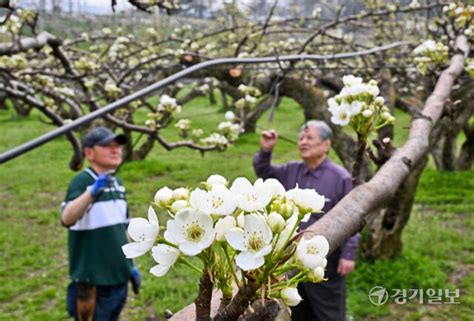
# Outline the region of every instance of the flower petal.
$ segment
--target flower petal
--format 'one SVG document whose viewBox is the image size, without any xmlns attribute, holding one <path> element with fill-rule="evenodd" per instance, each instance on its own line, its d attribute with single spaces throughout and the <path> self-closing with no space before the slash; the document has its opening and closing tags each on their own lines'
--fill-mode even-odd
<svg viewBox="0 0 474 321">
<path fill-rule="evenodd" d="M 236 256 L 236 263 L 238 267 L 245 271 L 256 269 L 260 267 L 264 264 L 264 257 L 261 256 L 257 257 L 248 252 L 242 252 Z"/>
<path fill-rule="evenodd" d="M 159 230 L 159 222 L 155 211 L 152 206 L 149 206 L 148 211 L 148 219 L 149 223 L 158 227 L 158 232 Z"/>
<path fill-rule="evenodd" d="M 225 236 L 226 239 L 230 246 L 236 250 L 242 251 L 246 251 L 247 250 L 245 242 L 244 234 L 244 230 L 240 228 L 233 228 L 229 230 Z"/>
<path fill-rule="evenodd" d="M 166 265 L 159 264 L 154 266 L 150 269 L 150 273 L 158 277 L 162 277 L 163 276 L 168 272 L 171 267 Z"/>
<path fill-rule="evenodd" d="M 153 242 L 131 242 L 133 243 L 129 243 L 122 246 L 122 250 L 127 258 L 134 258 L 142 255 L 149 251 L 153 245 Z"/>
<path fill-rule="evenodd" d="M 129 223 L 127 231 L 130 236 L 133 240 L 138 242 L 149 241 L 154 241 L 157 236 L 159 231 L 158 226 L 150 224 L 146 219 L 140 217 L 136 218 L 132 218 Z"/>
<path fill-rule="evenodd" d="M 179 250 L 174 247 L 164 244 L 157 244 L 159 245 L 153 247 L 152 250 L 152 255 L 154 260 L 159 264 L 171 266 L 175 263 L 180 253 Z"/>
</svg>

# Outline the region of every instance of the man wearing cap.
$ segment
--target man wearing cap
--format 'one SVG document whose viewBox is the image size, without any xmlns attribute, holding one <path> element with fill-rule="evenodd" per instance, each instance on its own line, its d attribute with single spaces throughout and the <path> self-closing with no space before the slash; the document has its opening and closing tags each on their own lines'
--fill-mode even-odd
<svg viewBox="0 0 474 321">
<path fill-rule="evenodd" d="M 275 165 L 271 164 L 272 151 L 278 137 L 275 131 L 266 131 L 262 133 L 260 150 L 255 156 L 253 164 L 257 176 L 265 179 L 270 178 L 277 178 L 287 190 L 294 188 L 297 184 L 300 188 L 313 188 L 320 194 L 325 196 L 325 204 L 322 213 L 313 213 L 308 221 L 300 224 L 299 229 L 303 230 L 315 222 L 339 202 L 352 189 L 352 182 L 351 175 L 343 168 L 330 161 L 327 156 L 331 145 L 332 132 L 330 128 L 325 122 L 313 120 L 307 122 L 301 129 L 299 138 L 298 147 L 302 161 L 295 161 L 282 165 Z M 343 246 L 334 250 L 328 258 L 325 276 L 328 280 L 320 283 L 299 283 L 298 291 L 303 300 L 296 306 L 292 308 L 292 321 L 341 321 L 346 320 L 345 301 L 345 276 L 352 272 L 355 266 L 356 251 L 360 236 L 356 234 L 347 240 Z"/>
<path fill-rule="evenodd" d="M 127 282 L 132 277 L 134 268 L 131 260 L 126 259 L 121 248 L 127 242 L 126 229 L 128 221 L 128 212 L 124 186 L 113 174 L 122 161 L 122 153 L 121 146 L 127 142 L 125 135 L 117 135 L 105 127 L 99 127 L 90 131 L 86 136 L 83 142 L 84 154 L 91 166 L 75 176 L 69 185 L 65 200 L 61 207 L 61 222 L 68 230 L 69 271 L 71 280 L 67 293 L 67 311 L 76 320 L 118 320 L 119 315 L 125 304 L 127 295 Z"/>
</svg>

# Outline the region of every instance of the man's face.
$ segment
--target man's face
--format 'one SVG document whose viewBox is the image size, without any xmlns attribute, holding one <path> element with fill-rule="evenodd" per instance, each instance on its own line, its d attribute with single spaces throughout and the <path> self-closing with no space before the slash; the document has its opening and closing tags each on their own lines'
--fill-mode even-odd
<svg viewBox="0 0 474 321">
<path fill-rule="evenodd" d="M 300 133 L 298 146 L 300 154 L 303 160 L 308 161 L 315 160 L 320 158 L 324 156 L 328 153 L 330 146 L 330 140 L 322 141 L 319 134 L 319 130 L 312 126 L 304 128 Z"/>
<path fill-rule="evenodd" d="M 96 145 L 91 148 L 86 148 L 85 152 L 88 159 L 91 163 L 94 163 L 102 168 L 107 169 L 113 169 L 117 168 L 120 164 L 122 160 L 122 152 L 121 145 L 116 142 L 117 141 L 113 141 L 106 145 Z"/>
</svg>

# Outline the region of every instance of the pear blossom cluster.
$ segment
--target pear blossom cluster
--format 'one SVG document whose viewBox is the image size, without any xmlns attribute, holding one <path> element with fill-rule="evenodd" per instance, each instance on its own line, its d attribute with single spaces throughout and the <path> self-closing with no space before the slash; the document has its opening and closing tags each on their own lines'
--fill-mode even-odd
<svg viewBox="0 0 474 321">
<path fill-rule="evenodd" d="M 131 218 L 127 233 L 132 241 L 121 248 L 127 258 L 134 258 L 150 252 L 156 264 L 149 272 L 158 277 L 164 276 L 176 264 L 184 264 L 198 271 L 210 271 L 214 285 L 222 290 L 230 288 L 234 285 L 240 287 L 247 283 L 249 276 L 260 285 L 260 296 L 281 298 L 287 306 L 297 305 L 301 300 L 296 287 L 299 282 L 307 281 L 318 282 L 324 279 L 324 272 L 327 262 L 326 257 L 329 251 L 329 245 L 325 237 L 321 235 L 307 237 L 298 232 L 299 224 L 309 219 L 311 214 L 321 212 L 324 206 L 325 198 L 313 189 L 301 189 L 297 186 L 288 191 L 275 179 L 258 179 L 252 184 L 246 177 L 240 177 L 230 183 L 222 176 L 216 174 L 211 176 L 202 184 L 202 188 L 183 188 L 171 189 L 163 186 L 156 193 L 153 201 L 148 210 L 148 218 Z M 165 227 L 161 229 L 155 209 L 166 212 L 169 216 Z M 189 262 L 189 257 L 198 257 L 202 262 L 202 269 Z M 294 270 L 298 272 L 292 276 L 286 272 Z"/>
<path fill-rule="evenodd" d="M 239 136 L 242 131 L 243 130 L 241 125 L 237 123 L 235 123 L 231 121 L 224 121 L 226 122 L 222 122 L 218 125 L 218 129 L 222 136 L 223 135 L 228 141 L 233 142 L 238 139 Z"/>
<path fill-rule="evenodd" d="M 242 132 L 242 127 L 239 123 L 235 123 L 236 119 L 235 115 L 232 111 L 228 111 L 225 115 L 226 121 L 219 123 L 217 127 L 217 131 L 210 134 L 206 137 L 203 137 L 204 131 L 199 128 L 191 128 L 192 121 L 188 119 L 179 119 L 174 126 L 178 131 L 178 135 L 183 138 L 188 138 L 189 136 L 194 143 L 203 144 L 211 146 L 215 146 L 219 149 L 223 150 L 230 144 L 236 141 Z M 161 96 L 161 97 L 155 113 L 149 113 L 148 118 L 145 122 L 146 125 L 151 128 L 155 128 L 166 125 L 175 115 L 181 112 L 182 108 L 177 102 L 175 98 L 170 97 L 166 95 Z"/>
<path fill-rule="evenodd" d="M 454 24 L 456 28 L 460 29 L 464 29 L 464 34 L 470 38 L 474 37 L 474 6 L 466 4 L 462 2 L 451 2 L 450 4 L 443 7 L 443 11 L 450 19 L 454 20 Z"/>
<path fill-rule="evenodd" d="M 175 125 L 175 127 L 176 129 L 177 127 L 179 136 L 184 138 L 188 137 L 188 132 L 191 126 L 191 121 L 188 119 L 180 119 Z"/>
<path fill-rule="evenodd" d="M 244 98 L 241 98 L 235 102 L 235 107 L 238 109 L 244 109 L 245 107 L 249 107 L 249 108 L 253 107 L 256 102 L 257 102 L 257 98 L 261 96 L 261 91 L 257 88 L 252 86 L 248 86 L 243 84 L 239 84 L 238 89 L 244 96 Z"/>
<path fill-rule="evenodd" d="M 426 40 L 421 44 L 414 49 L 413 53 L 415 56 L 414 61 L 416 64 L 418 69 L 422 75 L 426 75 L 429 70 L 439 65 L 446 65 L 449 61 L 448 51 L 448 47 L 441 42 L 436 42 L 433 40 Z"/>
<path fill-rule="evenodd" d="M 160 102 L 157 107 L 155 113 L 148 113 L 148 119 L 144 122 L 148 127 L 155 128 L 161 124 L 166 123 L 176 114 L 181 113 L 182 107 L 177 103 L 176 99 L 171 97 L 167 95 L 163 95 L 160 99 Z"/>
<path fill-rule="evenodd" d="M 332 116 L 331 120 L 334 124 L 342 126 L 349 125 L 363 138 L 367 138 L 371 131 L 392 123 L 396 120 L 390 113 L 388 108 L 384 105 L 385 101 L 383 97 L 379 95 L 380 91 L 375 80 L 371 80 L 367 83 L 364 83 L 362 78 L 351 75 L 347 75 L 342 78 L 344 86 L 340 93 L 334 97 L 328 99 L 329 110 Z"/>
</svg>

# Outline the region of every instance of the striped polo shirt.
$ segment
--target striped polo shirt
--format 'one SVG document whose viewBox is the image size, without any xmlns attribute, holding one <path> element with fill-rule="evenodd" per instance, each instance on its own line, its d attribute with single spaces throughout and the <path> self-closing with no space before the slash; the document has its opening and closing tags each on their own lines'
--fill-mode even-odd
<svg viewBox="0 0 474 321">
<path fill-rule="evenodd" d="M 106 286 L 126 284 L 131 275 L 132 265 L 131 260 L 126 259 L 121 247 L 128 242 L 126 232 L 128 221 L 128 212 L 124 186 L 121 181 L 117 178 L 112 186 L 103 189 L 95 200 L 87 209 L 85 214 L 73 225 L 68 228 L 69 269 L 71 280 L 78 282 L 86 282 L 96 285 Z M 65 200 L 62 204 L 62 209 L 71 201 L 83 194 L 87 187 L 93 185 L 97 178 L 97 174 L 89 168 L 74 177 L 69 186 Z"/>
</svg>

